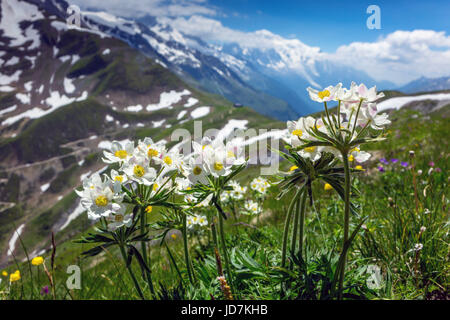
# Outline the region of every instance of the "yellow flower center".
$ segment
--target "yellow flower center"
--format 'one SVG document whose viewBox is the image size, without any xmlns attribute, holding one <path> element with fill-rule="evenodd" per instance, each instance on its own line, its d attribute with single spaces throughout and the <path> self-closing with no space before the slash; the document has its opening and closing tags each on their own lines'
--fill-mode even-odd
<svg viewBox="0 0 450 320">
<path fill-rule="evenodd" d="M 143 167 L 139 165 L 135 165 L 133 171 L 134 175 L 138 177 L 140 177 L 144 176 L 145 172 L 145 171 L 144 167 Z"/>
<path fill-rule="evenodd" d="M 171 237 L 174 241 L 177 237 L 176 234 L 172 234 Z"/>
<path fill-rule="evenodd" d="M 334 188 L 328 183 L 327 182 L 324 186 L 324 190 L 326 191 L 331 190 Z"/>
<path fill-rule="evenodd" d="M 153 186 L 153 191 L 156 191 L 159 187 L 160 186 L 156 183 L 154 183 Z"/>
<path fill-rule="evenodd" d="M 316 148 L 315 146 L 310 146 L 312 147 L 306 147 L 304 150 L 309 153 L 314 152 Z"/>
<path fill-rule="evenodd" d="M 115 179 L 115 181 L 123 182 L 123 176 L 116 176 Z"/>
<path fill-rule="evenodd" d="M 159 154 L 157 150 L 150 148 L 149 149 L 147 153 L 148 156 L 151 157 L 157 157 Z"/>
<path fill-rule="evenodd" d="M 153 207 L 149 205 L 149 206 L 146 207 L 145 210 L 146 213 L 151 213 L 153 209 Z"/>
<path fill-rule="evenodd" d="M 126 150 L 119 150 L 117 151 L 116 151 L 114 155 L 119 158 L 121 159 L 125 159 L 126 158 L 128 154 Z"/>
<path fill-rule="evenodd" d="M 167 157 L 164 157 L 163 162 L 164 160 L 164 163 L 168 164 L 166 165 L 170 165 L 172 164 L 172 160 L 169 156 L 165 156 Z"/>
<path fill-rule="evenodd" d="M 360 152 L 360 149 L 357 147 L 356 147 L 352 149 L 351 152 Z"/>
<path fill-rule="evenodd" d="M 292 134 L 298 137 L 301 137 L 303 132 L 301 131 L 303 130 L 297 129 L 293 131 Z"/>
<path fill-rule="evenodd" d="M 230 157 L 235 157 L 235 155 L 232 151 L 228 151 L 227 154 L 227 155 L 230 159 Z"/>
<path fill-rule="evenodd" d="M 107 205 L 108 204 L 108 200 L 105 196 L 101 195 L 96 198 L 95 202 L 98 207 L 103 207 Z"/>
<path fill-rule="evenodd" d="M 318 97 L 321 99 L 325 99 L 323 98 L 328 97 L 330 96 L 330 92 L 328 90 L 325 90 L 318 92 Z"/>
<path fill-rule="evenodd" d="M 193 170 L 194 175 L 200 175 L 202 173 L 202 169 L 200 167 L 196 166 Z"/>
<path fill-rule="evenodd" d="M 299 166 L 293 165 L 295 166 L 291 166 L 289 170 L 289 171 L 293 171 L 299 168 L 297 167 Z"/>
<path fill-rule="evenodd" d="M 361 165 L 357 165 L 356 167 L 355 165 L 355 169 L 364 171 L 363 167 Z"/>
<path fill-rule="evenodd" d="M 117 222 L 122 222 L 124 218 L 123 215 L 119 214 L 118 214 L 114 216 L 114 220 Z"/>
<path fill-rule="evenodd" d="M 217 172 L 218 171 L 222 170 L 224 166 L 223 165 L 223 164 L 219 162 L 215 162 L 214 164 L 214 168 Z"/>
<path fill-rule="evenodd" d="M 349 155 L 348 160 L 351 162 L 355 161 L 354 160 L 354 156 L 353 155 Z"/>
</svg>

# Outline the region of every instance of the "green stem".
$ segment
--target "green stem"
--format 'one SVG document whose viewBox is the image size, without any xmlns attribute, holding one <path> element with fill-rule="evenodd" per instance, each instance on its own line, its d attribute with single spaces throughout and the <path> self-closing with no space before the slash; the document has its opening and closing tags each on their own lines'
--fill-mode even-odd
<svg viewBox="0 0 450 320">
<path fill-rule="evenodd" d="M 286 260 L 287 245 L 288 239 L 289 227 L 293 212 L 294 205 L 297 198 L 298 197 L 301 190 L 299 189 L 296 193 L 289 206 L 285 221 L 283 236 L 282 252 L 282 256 L 281 267 L 285 268 Z"/>
<path fill-rule="evenodd" d="M 232 276 L 230 259 L 228 253 L 225 240 L 224 231 L 224 223 L 222 213 L 221 215 L 219 211 L 218 218 L 219 216 L 219 233 L 223 254 L 225 259 L 226 271 L 232 291 L 236 293 L 233 289 L 233 281 Z"/>
<path fill-rule="evenodd" d="M 301 257 L 303 254 L 303 249 L 304 231 L 305 211 L 306 206 L 307 194 L 306 192 L 305 192 L 301 201 L 300 208 L 300 221 L 299 240 L 299 251 Z"/>
<path fill-rule="evenodd" d="M 297 199 L 295 209 L 295 213 L 294 217 L 292 234 L 291 243 L 291 250 L 292 254 L 296 254 L 295 253 L 297 238 L 297 233 L 299 224 L 300 212 L 300 203 L 305 196 L 304 192 L 303 194 L 302 192 L 302 196 Z M 291 269 L 292 267 L 292 262 L 291 260 L 290 267 Z"/>
<path fill-rule="evenodd" d="M 187 269 L 189 279 L 192 285 L 193 284 L 194 284 L 192 273 L 190 260 L 188 247 L 187 236 L 186 216 L 186 214 L 184 214 L 183 217 L 183 228 L 182 232 L 183 236 L 183 242 L 185 257 L 185 261 Z"/>
<path fill-rule="evenodd" d="M 349 164 L 348 159 L 348 152 L 342 152 L 344 168 L 345 177 L 344 196 L 345 207 L 344 208 L 344 229 L 343 242 L 342 247 L 343 245 L 343 250 L 342 254 L 344 255 L 340 271 L 339 283 L 338 292 L 340 301 L 343 295 L 343 285 L 344 281 L 345 273 L 346 260 L 347 250 L 345 250 L 345 244 L 347 243 L 349 232 L 350 207 L 350 197 L 351 181 Z"/>
<path fill-rule="evenodd" d="M 128 265 L 127 260 L 127 255 L 125 251 L 125 249 L 123 245 L 119 245 L 121 253 L 128 270 L 130 275 L 132 279 L 136 289 L 139 295 L 142 300 L 145 300 L 144 294 L 143 293 L 135 276 L 132 270 L 131 265 L 132 264 Z"/>
<path fill-rule="evenodd" d="M 146 263 L 149 269 L 151 268 L 150 259 L 150 258 L 147 253 L 147 248 L 146 243 L 145 241 L 141 241 L 141 246 L 143 259 L 145 263 Z M 141 223 L 141 235 L 144 235 L 146 231 L 146 213 L 144 208 L 142 208 L 141 213 L 141 217 L 140 221 Z M 155 298 L 156 295 L 154 289 L 154 288 L 151 275 L 151 271 L 147 270 L 146 271 L 146 280 L 149 286 L 151 293 Z"/>
</svg>

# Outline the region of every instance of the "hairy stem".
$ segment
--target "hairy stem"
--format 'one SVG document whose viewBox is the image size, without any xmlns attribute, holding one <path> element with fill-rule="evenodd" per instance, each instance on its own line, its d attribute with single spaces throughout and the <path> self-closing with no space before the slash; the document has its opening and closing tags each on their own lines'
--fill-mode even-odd
<svg viewBox="0 0 450 320">
<path fill-rule="evenodd" d="M 193 284 L 194 284 L 191 267 L 191 264 L 189 254 L 187 239 L 187 231 L 186 220 L 186 216 L 184 213 L 183 218 L 183 228 L 182 232 L 183 236 L 183 244 L 184 248 L 185 260 L 187 270 L 189 279 L 192 285 Z"/>
<path fill-rule="evenodd" d="M 149 255 L 147 253 L 147 248 L 145 240 L 141 241 L 142 256 L 144 261 L 147 265 L 149 270 L 146 270 L 146 280 L 149 286 L 152 295 L 155 296 L 155 293 L 150 270 L 151 267 Z M 144 235 L 146 231 L 146 213 L 144 208 L 142 208 L 141 211 L 141 215 L 140 219 L 141 225 L 141 235 Z"/>
<path fill-rule="evenodd" d="M 291 202 L 289 206 L 285 221 L 283 236 L 282 252 L 282 256 L 281 267 L 285 267 L 286 261 L 287 244 L 288 240 L 289 228 L 290 222 L 292 218 L 293 210 L 295 202 L 301 191 L 300 188 L 296 193 Z"/>
<path fill-rule="evenodd" d="M 345 250 L 345 245 L 348 241 L 349 229 L 350 207 L 350 194 L 351 184 L 350 169 L 348 159 L 348 152 L 342 152 L 344 168 L 345 177 L 344 196 L 345 207 L 344 208 L 344 224 L 343 245 L 342 243 L 343 250 L 342 254 L 344 255 L 342 258 L 342 263 L 340 271 L 338 291 L 340 301 L 343 295 L 343 285 L 344 281 L 345 273 L 346 260 L 347 250 Z"/>
<path fill-rule="evenodd" d="M 303 195 L 300 206 L 300 222 L 299 229 L 299 250 L 300 256 L 303 256 L 303 249 L 304 231 L 305 211 L 306 205 L 307 195 L 306 191 Z"/>
</svg>

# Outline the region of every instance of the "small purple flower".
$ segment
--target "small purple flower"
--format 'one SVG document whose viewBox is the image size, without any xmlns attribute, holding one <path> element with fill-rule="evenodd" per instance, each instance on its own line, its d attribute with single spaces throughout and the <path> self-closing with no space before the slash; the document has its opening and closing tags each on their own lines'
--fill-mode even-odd
<svg viewBox="0 0 450 320">
<path fill-rule="evenodd" d="M 385 172 L 385 170 L 383 166 L 379 166 L 378 168 L 379 172 Z"/>
<path fill-rule="evenodd" d="M 406 167 L 404 168 L 408 167 L 408 162 L 403 162 L 402 160 L 401 165 L 401 166 Z"/>
<path fill-rule="evenodd" d="M 392 163 L 397 163 L 399 160 L 395 158 L 394 158 L 392 159 L 391 160 Z"/>
<path fill-rule="evenodd" d="M 436 167 L 434 171 L 438 173 L 442 172 L 441 168 L 437 167 Z"/>
<path fill-rule="evenodd" d="M 431 161 L 428 163 L 430 167 L 434 167 L 435 163 L 432 161 Z"/>
<path fill-rule="evenodd" d="M 42 287 L 40 294 L 43 295 L 47 295 L 49 293 L 49 289 L 47 284 L 46 286 Z"/>
<path fill-rule="evenodd" d="M 389 164 L 389 163 L 386 158 L 382 158 L 381 157 L 380 162 L 386 165 Z"/>
</svg>

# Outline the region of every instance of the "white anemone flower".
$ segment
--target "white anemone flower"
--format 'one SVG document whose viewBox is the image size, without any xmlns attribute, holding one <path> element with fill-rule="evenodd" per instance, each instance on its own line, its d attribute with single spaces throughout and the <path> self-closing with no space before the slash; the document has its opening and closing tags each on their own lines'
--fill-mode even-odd
<svg viewBox="0 0 450 320">
<path fill-rule="evenodd" d="M 387 125 L 389 125 L 391 122 L 388 118 L 387 112 L 379 115 L 377 113 L 377 107 L 375 103 L 369 103 L 367 107 L 360 111 L 361 115 L 358 120 L 358 122 L 361 126 L 365 126 L 370 120 L 370 125 L 373 129 L 380 130 Z"/>
<path fill-rule="evenodd" d="M 120 192 L 121 190 L 122 185 L 128 180 L 127 176 L 124 174 L 119 174 L 119 172 L 113 169 L 112 169 L 110 173 L 111 179 L 114 185 L 114 188 L 115 192 Z"/>
<path fill-rule="evenodd" d="M 112 181 L 108 179 L 102 180 L 99 174 L 95 174 L 83 181 L 83 190 L 81 191 L 76 190 L 76 192 L 81 198 L 81 204 L 88 212 L 89 219 L 96 220 L 102 217 L 107 217 L 112 214 L 120 211 L 123 198 L 123 196 L 119 195 L 114 192 L 114 187 Z"/>
<path fill-rule="evenodd" d="M 128 179 L 144 185 L 151 185 L 156 177 L 156 170 L 149 166 L 149 160 L 146 158 L 141 158 L 134 156 L 128 160 L 123 166 L 122 171 L 127 175 Z"/>
<path fill-rule="evenodd" d="M 229 156 L 225 147 L 219 147 L 215 148 L 211 147 L 205 147 L 203 154 L 204 167 L 207 173 L 217 178 L 221 176 L 228 176 L 232 172 L 231 168 L 235 160 Z"/>
<path fill-rule="evenodd" d="M 132 141 L 126 140 L 128 141 L 121 142 L 117 141 L 113 141 L 111 145 L 111 149 L 109 151 L 105 151 L 103 152 L 104 156 L 103 160 L 104 162 L 109 164 L 114 163 L 121 163 L 125 162 L 133 156 L 134 150 L 134 144 Z"/>
<path fill-rule="evenodd" d="M 107 217 L 106 219 L 108 223 L 108 228 L 110 231 L 114 231 L 119 228 L 124 226 L 129 227 L 130 227 L 133 221 L 133 216 L 130 212 L 130 214 L 125 214 L 126 210 L 126 206 L 122 205 L 119 211 Z"/>
<path fill-rule="evenodd" d="M 261 177 L 257 177 L 252 180 L 250 184 L 250 188 L 254 191 L 255 191 L 259 194 L 262 195 L 266 194 L 267 190 L 270 185 L 268 181 L 265 179 Z"/>
<path fill-rule="evenodd" d="M 175 190 L 178 194 L 182 194 L 182 191 L 189 190 L 191 187 L 191 183 L 189 179 L 188 178 L 184 178 L 176 177 L 175 180 Z"/>
<path fill-rule="evenodd" d="M 249 215 L 255 215 L 260 214 L 262 210 L 258 204 L 252 200 L 247 200 L 244 205 L 244 209 L 245 209 L 243 213 Z"/>
<path fill-rule="evenodd" d="M 357 95 L 359 99 L 369 102 L 373 102 L 385 96 L 383 92 L 379 93 L 377 93 L 376 86 L 372 86 L 369 90 L 362 82 L 357 88 L 355 92 Z"/>
<path fill-rule="evenodd" d="M 368 160 L 371 156 L 371 154 L 367 152 L 363 151 L 361 151 L 358 147 L 354 147 L 350 152 L 349 157 L 349 161 L 351 162 L 355 160 L 359 163 L 362 163 Z"/>
<path fill-rule="evenodd" d="M 196 215 L 188 216 L 187 215 L 187 219 L 186 224 L 187 222 L 187 227 L 191 230 L 195 228 L 197 227 L 195 226 L 202 227 L 203 227 L 207 225 L 208 223 L 206 216 L 202 215 L 194 214 Z"/>
<path fill-rule="evenodd" d="M 340 83 L 335 86 L 329 86 L 323 90 L 321 91 L 308 87 L 307 90 L 311 99 L 314 101 L 319 102 L 326 102 L 334 100 L 336 100 L 336 95 L 341 88 L 342 87 L 342 83 Z"/>
<path fill-rule="evenodd" d="M 137 150 L 142 156 L 146 157 L 150 160 L 154 160 L 159 159 L 163 156 L 161 155 L 166 152 L 166 149 L 164 143 L 160 142 L 153 142 L 152 138 L 146 137 L 143 141 L 139 141 L 138 144 Z"/>
<path fill-rule="evenodd" d="M 188 159 L 186 163 L 182 172 L 192 185 L 194 185 L 198 183 L 207 184 L 208 182 L 206 170 L 205 170 L 202 162 L 200 158 L 200 156 L 193 156 Z"/>
<path fill-rule="evenodd" d="M 177 170 L 181 170 L 183 162 L 183 156 L 177 150 L 174 151 L 166 152 L 163 151 L 158 158 L 155 158 L 155 162 L 161 165 L 166 171 Z"/>
</svg>

